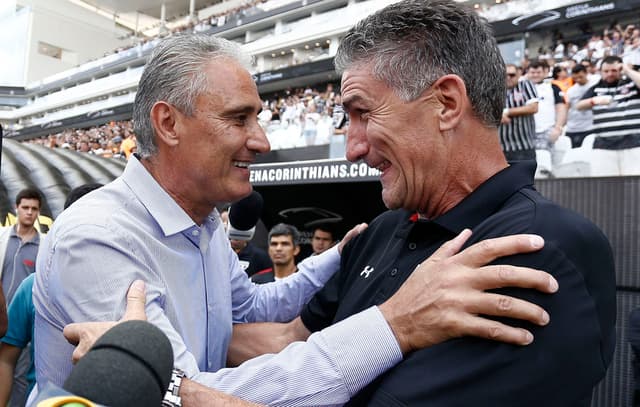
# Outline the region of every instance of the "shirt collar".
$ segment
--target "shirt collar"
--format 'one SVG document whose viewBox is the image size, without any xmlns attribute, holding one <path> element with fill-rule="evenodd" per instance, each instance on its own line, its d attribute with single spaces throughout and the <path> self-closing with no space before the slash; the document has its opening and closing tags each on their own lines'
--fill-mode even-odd
<svg viewBox="0 0 640 407">
<path fill-rule="evenodd" d="M 40 239 L 40 233 L 36 229 L 36 233 L 33 238 L 32 238 L 28 241 L 25 243 L 39 243 Z M 10 231 L 10 236 L 13 237 L 20 238 L 17 233 L 17 224 L 14 224 Z"/>
<path fill-rule="evenodd" d="M 126 183 L 137 198 L 148 211 L 158 224 L 166 236 L 168 236 L 185 231 L 197 225 L 189 216 L 161 186 L 151 175 L 136 156 L 132 155 L 128 161 L 122 176 L 122 180 Z M 217 212 L 214 208 L 214 211 L 206 218 L 205 223 L 215 221 Z"/>
<path fill-rule="evenodd" d="M 513 162 L 506 168 L 496 174 L 483 183 L 451 210 L 433 220 L 433 222 L 451 231 L 456 235 L 466 228 L 472 229 L 498 210 L 509 197 L 524 187 L 532 186 L 536 167 L 536 163 L 532 161 Z"/>
</svg>

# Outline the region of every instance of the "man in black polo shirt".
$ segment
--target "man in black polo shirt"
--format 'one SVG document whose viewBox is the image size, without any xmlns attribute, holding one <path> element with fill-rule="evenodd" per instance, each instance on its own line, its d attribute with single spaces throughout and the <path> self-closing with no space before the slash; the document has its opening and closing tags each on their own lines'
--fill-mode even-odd
<svg viewBox="0 0 640 407">
<path fill-rule="evenodd" d="M 534 333 L 535 341 L 526 348 L 472 337 L 455 338 L 425 349 L 406 348 L 403 361 L 353 396 L 348 406 L 589 406 L 593 387 L 603 378 L 614 352 L 616 315 L 614 269 L 610 245 L 601 231 L 588 220 L 543 198 L 533 187 L 535 161 L 525 161 L 509 165 L 501 151 L 497 128 L 501 120 L 505 91 L 505 68 L 490 27 L 471 8 L 445 0 L 404 0 L 387 7 L 358 23 L 344 38 L 335 57 L 337 69 L 342 72 L 343 104 L 351 115 L 346 156 L 351 161 L 361 160 L 381 171 L 382 199 L 390 210 L 377 218 L 343 250 L 340 270 L 310 302 L 298 318 L 285 326 L 273 326 L 269 339 L 287 337 L 279 346 L 324 328 L 376 304 L 393 308 L 393 299 L 407 288 L 405 282 L 418 278 L 414 271 L 443 243 L 467 228 L 473 231 L 465 246 L 489 238 L 520 233 L 538 233 L 548 242 L 540 252 L 504 257 L 494 263 L 524 266 L 549 271 L 559 282 L 560 290 L 553 296 L 520 289 L 500 289 L 493 292 L 519 297 L 537 303 L 550 312 L 551 320 L 547 327 L 515 322 Z M 435 289 L 426 278 L 422 289 L 426 292 Z"/>
</svg>

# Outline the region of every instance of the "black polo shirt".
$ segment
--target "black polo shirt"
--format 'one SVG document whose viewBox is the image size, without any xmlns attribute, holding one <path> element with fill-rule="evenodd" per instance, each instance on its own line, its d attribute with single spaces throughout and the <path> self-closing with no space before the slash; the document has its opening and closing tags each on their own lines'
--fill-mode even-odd
<svg viewBox="0 0 640 407">
<path fill-rule="evenodd" d="M 343 251 L 341 269 L 302 311 L 302 319 L 307 328 L 316 331 L 373 305 L 381 304 L 395 292 L 420 262 L 427 258 L 443 243 L 452 238 L 465 228 L 472 228 L 473 234 L 466 246 L 484 239 L 519 233 L 535 233 L 545 237 L 545 247 L 539 252 L 502 258 L 497 263 L 526 266 L 550 272 L 559 282 L 559 290 L 554 296 L 523 289 L 502 289 L 496 291 L 528 300 L 543 306 L 551 316 L 551 323 L 543 328 L 519 321 L 504 321 L 510 324 L 525 327 L 535 335 L 534 343 L 523 347 L 474 338 L 454 339 L 407 355 L 402 362 L 356 395 L 348 405 L 391 406 L 565 406 L 589 405 L 593 386 L 604 376 L 615 346 L 615 282 L 612 252 L 606 237 L 588 220 L 543 198 L 533 187 L 534 162 L 523 162 L 512 165 L 488 180 L 447 213 L 433 220 L 423 220 L 403 210 L 389 211 L 376 218 L 366 231 L 353 240 Z"/>
</svg>

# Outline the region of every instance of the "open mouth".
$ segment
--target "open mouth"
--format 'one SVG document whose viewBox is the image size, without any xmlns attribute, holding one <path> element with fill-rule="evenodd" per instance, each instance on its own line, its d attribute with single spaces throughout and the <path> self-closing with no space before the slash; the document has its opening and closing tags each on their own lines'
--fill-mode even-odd
<svg viewBox="0 0 640 407">
<path fill-rule="evenodd" d="M 237 161 L 233 161 L 232 164 L 236 167 L 246 169 L 248 169 L 251 163 L 252 162 Z"/>
<path fill-rule="evenodd" d="M 382 162 L 382 163 L 375 167 L 378 170 L 382 173 L 391 166 L 391 163 L 388 161 L 386 160 Z"/>
</svg>

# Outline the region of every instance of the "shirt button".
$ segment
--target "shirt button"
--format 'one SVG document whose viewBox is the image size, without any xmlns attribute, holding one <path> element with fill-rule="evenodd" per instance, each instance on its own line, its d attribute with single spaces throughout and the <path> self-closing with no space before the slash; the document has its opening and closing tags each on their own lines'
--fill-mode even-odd
<svg viewBox="0 0 640 407">
<path fill-rule="evenodd" d="M 415 250 L 417 246 L 416 243 L 412 242 L 411 241 L 408 245 L 408 248 L 411 250 Z"/>
<path fill-rule="evenodd" d="M 191 232 L 193 236 L 197 236 L 201 233 L 197 230 L 194 230 Z"/>
<path fill-rule="evenodd" d="M 391 270 L 390 274 L 391 276 L 395 276 L 397 274 L 398 270 L 399 269 L 395 268 Z"/>
</svg>

